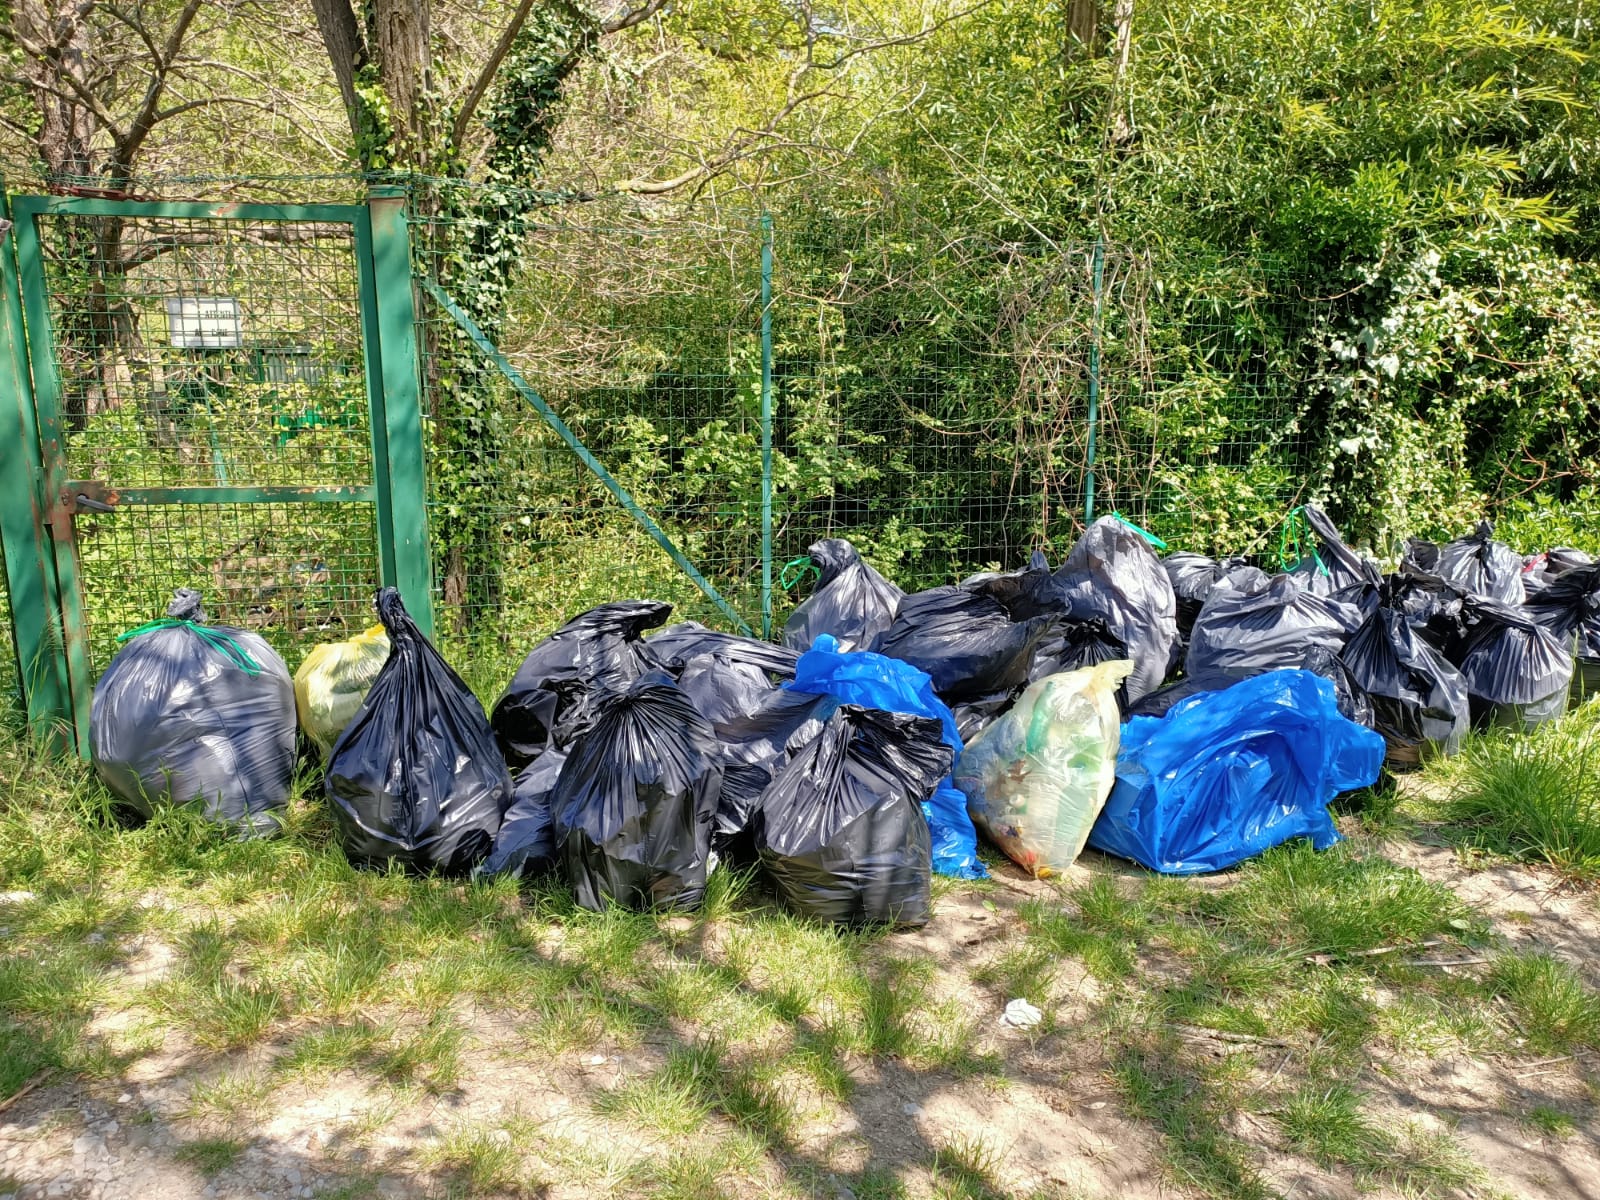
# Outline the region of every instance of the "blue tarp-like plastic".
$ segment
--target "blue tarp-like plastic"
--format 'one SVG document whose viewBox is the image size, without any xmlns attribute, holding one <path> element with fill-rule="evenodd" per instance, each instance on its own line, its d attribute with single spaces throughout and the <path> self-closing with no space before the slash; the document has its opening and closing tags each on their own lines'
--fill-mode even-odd
<svg viewBox="0 0 1600 1200">
<path fill-rule="evenodd" d="M 1135 717 L 1123 727 L 1115 787 L 1090 836 L 1088 845 L 1163 873 L 1190 874 L 1222 870 L 1282 842 L 1304 836 L 1320 851 L 1340 840 L 1326 805 L 1339 792 L 1370 785 L 1377 779 L 1386 749 L 1382 737 L 1339 714 L 1333 684 L 1304 670 L 1278 670 L 1249 679 L 1221 691 L 1200 693 L 1174 705 L 1163 718 Z"/>
<path fill-rule="evenodd" d="M 934 694 L 930 675 L 902 661 L 866 651 L 840 652 L 834 636 L 819 635 L 797 663 L 795 678 L 782 686 L 798 691 L 832 696 L 844 703 L 891 712 L 934 718 L 942 724 L 943 740 L 959 758 L 963 746 L 951 710 Z M 921 805 L 931 832 L 933 871 L 958 878 L 982 878 L 988 875 L 977 854 L 977 837 L 964 796 L 947 776 Z"/>
</svg>

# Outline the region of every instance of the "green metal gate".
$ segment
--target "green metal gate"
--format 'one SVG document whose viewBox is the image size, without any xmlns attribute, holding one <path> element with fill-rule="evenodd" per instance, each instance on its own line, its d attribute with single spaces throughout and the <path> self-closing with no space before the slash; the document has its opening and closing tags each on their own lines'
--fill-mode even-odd
<svg viewBox="0 0 1600 1200">
<path fill-rule="evenodd" d="M 161 612 L 175 585 L 203 591 L 211 619 L 258 629 L 294 662 L 304 647 L 370 623 L 372 589 L 380 582 L 397 586 L 425 631 L 431 628 L 431 577 L 423 498 L 424 463 L 410 259 L 402 192 L 379 189 L 366 204 L 286 205 L 143 201 L 75 196 L 22 196 L 9 202 L 14 227 L 0 251 L 0 527 L 24 699 L 34 736 L 86 754 L 92 682 L 114 651 L 116 634 Z"/>
</svg>

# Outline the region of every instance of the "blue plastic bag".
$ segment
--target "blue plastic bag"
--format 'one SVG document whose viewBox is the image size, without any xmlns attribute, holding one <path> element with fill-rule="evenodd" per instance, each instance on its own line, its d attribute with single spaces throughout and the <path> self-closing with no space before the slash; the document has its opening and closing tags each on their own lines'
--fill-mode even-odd
<svg viewBox="0 0 1600 1200">
<path fill-rule="evenodd" d="M 1135 717 L 1123 727 L 1115 787 L 1089 837 L 1089 845 L 1163 873 L 1190 874 L 1224 869 L 1282 842 L 1304 835 L 1320 851 L 1340 840 L 1326 805 L 1339 792 L 1370 785 L 1377 779 L 1386 749 L 1382 736 L 1340 715 L 1332 682 L 1305 670 L 1276 670 L 1216 692 L 1199 693 L 1175 704 L 1163 718 Z"/>
<path fill-rule="evenodd" d="M 836 638 L 826 634 L 817 637 L 810 648 L 799 658 L 794 679 L 782 685 L 797 691 L 833 696 L 842 702 L 885 711 L 934 718 L 941 722 L 944 740 L 958 759 L 963 747 L 952 712 L 934 693 L 930 676 L 905 662 L 875 653 L 860 651 L 840 652 Z M 933 871 L 958 878 L 983 878 L 988 875 L 977 854 L 977 837 L 964 797 L 948 775 L 922 807 L 931 832 Z"/>
</svg>

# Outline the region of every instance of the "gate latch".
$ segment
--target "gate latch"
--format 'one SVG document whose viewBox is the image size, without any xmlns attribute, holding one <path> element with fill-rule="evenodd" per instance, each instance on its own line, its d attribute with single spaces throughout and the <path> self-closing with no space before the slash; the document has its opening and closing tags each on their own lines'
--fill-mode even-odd
<svg viewBox="0 0 1600 1200">
<path fill-rule="evenodd" d="M 81 481 L 69 481 L 63 489 L 60 500 L 61 506 L 66 512 L 74 514 L 81 511 L 107 513 L 114 512 L 119 498 L 115 489 L 98 481 L 85 480 Z"/>
</svg>

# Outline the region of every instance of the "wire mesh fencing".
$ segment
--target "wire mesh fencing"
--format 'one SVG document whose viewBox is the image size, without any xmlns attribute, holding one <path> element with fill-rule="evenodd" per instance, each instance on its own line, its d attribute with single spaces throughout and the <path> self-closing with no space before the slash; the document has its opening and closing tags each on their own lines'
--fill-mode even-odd
<svg viewBox="0 0 1600 1200">
<path fill-rule="evenodd" d="M 1020 563 L 1037 547 L 1058 561 L 1082 528 L 1091 489 L 1096 513 L 1118 511 L 1176 546 L 1221 552 L 1253 547 L 1308 490 L 1314 450 L 1304 417 L 1319 401 L 1312 370 L 1327 303 L 1260 255 L 1197 263 L 1130 246 L 950 236 L 928 217 L 889 210 L 859 215 L 540 194 L 433 180 L 407 180 L 437 638 L 480 691 L 493 692 L 532 642 L 578 611 L 607 600 L 644 596 L 672 601 L 680 618 L 759 629 L 767 606 L 778 624 L 810 585 L 790 564 L 820 537 L 845 537 L 908 590 Z M 40 223 L 69 475 L 131 490 L 349 487 L 373 482 L 363 297 L 351 225 L 330 222 L 45 216 Z M 209 502 L 193 492 L 184 503 L 147 501 L 75 517 L 94 667 L 104 666 L 118 632 L 158 614 L 177 585 L 204 589 L 213 618 L 259 629 L 295 664 L 306 647 L 368 624 L 380 570 L 373 504 Z M 367 181 L 175 181 L 146 193 L 178 199 L 356 202 Z M 665 542 L 708 584 L 702 589 L 661 544 Z"/>
<path fill-rule="evenodd" d="M 68 478 L 104 484 L 129 501 L 104 512 L 80 512 L 75 523 L 92 664 L 102 668 L 114 651 L 116 634 L 161 612 L 177 585 L 203 590 L 210 619 L 259 629 L 286 654 L 368 619 L 377 545 L 371 504 L 222 503 L 239 489 L 312 489 L 370 485 L 373 469 L 353 228 L 341 223 L 42 214 L 38 225 L 58 408 Z M 168 489 L 188 489 L 181 503 Z"/>
<path fill-rule="evenodd" d="M 1118 511 L 1178 545 L 1222 551 L 1258 542 L 1306 490 L 1311 448 L 1300 431 L 1317 304 L 1262 262 L 1176 263 L 1124 246 L 1001 244 L 797 215 L 775 219 L 763 331 L 762 225 L 754 211 L 693 220 L 629 201 L 532 204 L 516 218 L 520 259 L 489 282 L 449 256 L 473 238 L 475 194 L 432 197 L 412 214 L 419 273 L 478 310 L 473 318 L 597 460 L 753 627 L 760 622 L 764 568 L 773 574 L 777 622 L 806 586 L 782 568 L 820 537 L 843 536 L 907 589 L 954 581 L 975 570 L 1019 565 L 1036 546 L 1060 558 L 1082 528 L 1091 476 L 1099 512 Z M 430 451 L 430 517 L 443 636 L 463 642 L 464 657 L 509 664 L 533 637 L 594 602 L 640 595 L 671 600 L 687 618 L 730 624 L 445 311 L 423 293 L 419 311 Z M 761 537 L 763 396 L 771 413 L 771 551 L 765 562 Z M 1090 391 L 1098 393 L 1091 443 Z"/>
</svg>

